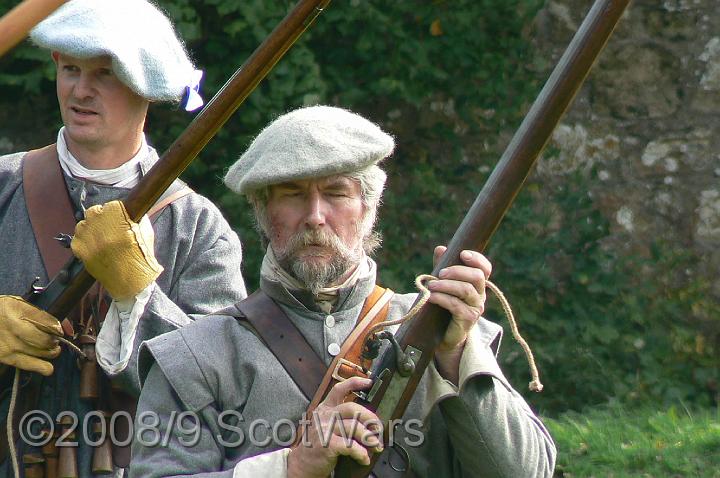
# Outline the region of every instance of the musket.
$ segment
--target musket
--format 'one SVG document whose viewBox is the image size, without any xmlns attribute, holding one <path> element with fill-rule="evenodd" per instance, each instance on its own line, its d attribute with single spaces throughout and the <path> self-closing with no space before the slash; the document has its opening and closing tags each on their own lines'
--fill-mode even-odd
<svg viewBox="0 0 720 478">
<path fill-rule="evenodd" d="M 300 0 L 295 6 L 227 82 L 164 153 L 156 163 L 131 191 L 123 201 L 130 218 L 138 222 L 195 158 L 255 88 L 330 2 L 330 0 Z M 77 258 L 72 257 L 55 277 L 44 287 L 33 285 L 26 299 L 60 320 L 68 315 L 95 283 L 95 279 L 91 276 Z M 8 436 L 12 437 L 13 407 L 20 380 L 20 371 L 16 368 L 8 417 Z M 10 445 L 14 476 L 19 476 L 19 467 L 12 444 Z M 59 234 L 58 238 L 69 246 L 68 235 Z"/>
<path fill-rule="evenodd" d="M 589 12 L 516 132 L 487 181 L 450 241 L 447 250 L 432 271 L 435 276 L 444 268 L 461 263 L 459 258 L 461 250 L 472 249 L 482 252 L 529 175 L 536 160 L 549 140 L 554 129 L 587 76 L 597 57 L 607 42 L 630 0 L 596 0 Z M 432 304 L 425 304 L 414 318 L 402 324 L 394 336 L 400 347 L 388 347 L 387 352 L 377 359 L 372 368 L 373 386 L 365 398 L 354 400 L 373 410 L 384 423 L 401 418 L 423 374 L 433 357 L 435 349 L 441 342 L 450 319 L 448 311 Z M 370 473 L 379 455 L 375 453 L 369 466 L 363 466 L 349 457 L 340 457 L 335 470 L 334 478 L 364 478 Z M 387 446 L 388 429 L 386 425 L 384 438 Z"/>
<path fill-rule="evenodd" d="M 227 82 L 172 144 L 123 201 L 131 219 L 138 222 L 203 149 L 236 110 L 328 4 L 331 0 L 300 0 L 295 6 Z M 68 315 L 95 283 L 95 279 L 89 274 L 77 258 L 72 257 L 55 277 L 44 287 L 33 285 L 26 299 L 60 320 Z M 19 476 L 19 464 L 15 453 L 12 427 L 15 401 L 20 381 L 20 370 L 16 368 L 7 420 L 8 427 L 7 432 L 14 476 Z M 68 235 L 59 234 L 58 239 L 69 246 Z"/>
<path fill-rule="evenodd" d="M 129 193 L 123 202 L 132 220 L 140 221 L 158 199 L 182 173 L 280 59 L 326 7 L 331 0 L 300 0 L 245 62 L 231 77 L 164 153 L 158 161 Z M 44 287 L 35 287 L 27 300 L 61 320 L 65 318 L 94 283 L 95 279 L 88 273 L 80 261 L 73 257 L 68 261 L 60 272 Z"/>
<path fill-rule="evenodd" d="M 62 5 L 66 0 L 25 0 L 17 5 L 0 19 L 0 57 L 27 36 L 28 32 L 38 23 Z"/>
</svg>

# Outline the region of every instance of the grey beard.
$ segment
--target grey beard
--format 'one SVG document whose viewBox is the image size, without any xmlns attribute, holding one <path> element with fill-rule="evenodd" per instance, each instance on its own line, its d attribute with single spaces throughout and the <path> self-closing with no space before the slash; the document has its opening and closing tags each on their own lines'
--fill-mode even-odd
<svg viewBox="0 0 720 478">
<path fill-rule="evenodd" d="M 310 263 L 297 259 L 292 261 L 290 272 L 293 276 L 304 284 L 307 289 L 316 297 L 321 290 L 336 282 L 353 266 L 357 264 L 357 261 L 348 260 L 348 258 L 336 256 L 328 263 Z"/>
<path fill-rule="evenodd" d="M 301 282 L 313 295 L 317 295 L 321 290 L 335 283 L 346 273 L 358 264 L 362 256 L 362 250 L 354 251 L 346 246 L 336 235 L 328 231 L 312 230 L 306 230 L 292 237 L 283 251 L 276 251 L 278 262 L 283 268 Z M 331 249 L 331 259 L 328 263 L 306 262 L 296 257 L 297 251 L 302 247 L 313 243 L 320 244 Z"/>
</svg>

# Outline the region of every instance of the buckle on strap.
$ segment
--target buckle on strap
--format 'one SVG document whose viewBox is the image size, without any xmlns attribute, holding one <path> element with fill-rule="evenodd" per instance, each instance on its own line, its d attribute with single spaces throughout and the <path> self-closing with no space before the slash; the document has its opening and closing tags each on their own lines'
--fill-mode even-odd
<svg viewBox="0 0 720 478">
<path fill-rule="evenodd" d="M 349 367 L 353 370 L 358 372 L 366 377 L 370 377 L 361 366 L 347 360 L 343 358 L 340 358 L 337 363 L 334 369 L 331 377 L 341 383 L 351 377 L 344 378 L 340 374 L 340 370 L 341 366 L 345 365 Z"/>
</svg>

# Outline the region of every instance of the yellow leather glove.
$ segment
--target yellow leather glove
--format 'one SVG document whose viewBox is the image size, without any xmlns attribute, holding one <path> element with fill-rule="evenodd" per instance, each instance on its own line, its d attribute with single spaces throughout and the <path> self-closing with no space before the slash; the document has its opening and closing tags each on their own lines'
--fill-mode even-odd
<svg viewBox="0 0 720 478">
<path fill-rule="evenodd" d="M 48 376 L 53 373 L 53 365 L 46 360 L 57 357 L 61 351 L 56 337 L 63 334 L 60 322 L 50 315 L 17 296 L 0 295 L 0 363 Z"/>
<path fill-rule="evenodd" d="M 119 300 L 132 298 L 144 289 L 158 277 L 163 269 L 156 259 L 154 253 L 154 232 L 147 216 L 138 224 L 131 220 L 122 202 L 113 201 L 101 206 L 93 206 L 87 210 L 85 219 L 77 224 L 71 246 L 73 252 L 83 263 L 88 272 L 99 281 L 114 299 Z"/>
</svg>

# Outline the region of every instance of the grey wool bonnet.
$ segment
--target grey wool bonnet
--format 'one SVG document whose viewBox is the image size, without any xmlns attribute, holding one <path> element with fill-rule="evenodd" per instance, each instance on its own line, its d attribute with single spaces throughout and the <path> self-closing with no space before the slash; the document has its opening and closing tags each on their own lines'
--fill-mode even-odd
<svg viewBox="0 0 720 478">
<path fill-rule="evenodd" d="M 137 94 L 151 101 L 179 101 L 189 90 L 196 89 L 202 73 L 194 68 L 181 41 L 178 37 L 169 19 L 153 4 L 145 0 L 70 0 L 31 30 L 30 38 L 36 45 L 76 58 L 85 59 L 105 55 L 112 57 L 113 71 L 120 80 Z"/>
<path fill-rule="evenodd" d="M 374 165 L 391 154 L 395 146 L 394 139 L 369 120 L 342 108 L 327 106 L 312 106 L 298 109 L 280 116 L 261 131 L 241 157 L 230 168 L 224 179 L 225 184 L 237 194 L 246 194 L 264 187 L 289 181 L 322 177 L 355 172 Z"/>
</svg>

